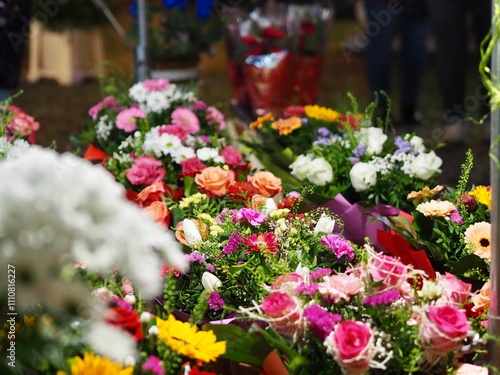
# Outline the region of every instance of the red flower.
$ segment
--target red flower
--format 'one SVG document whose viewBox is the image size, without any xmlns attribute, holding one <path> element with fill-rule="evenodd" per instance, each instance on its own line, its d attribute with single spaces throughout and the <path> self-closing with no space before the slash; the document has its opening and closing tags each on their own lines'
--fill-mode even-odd
<svg viewBox="0 0 500 375">
<path fill-rule="evenodd" d="M 106 316 L 105 321 L 126 331 L 133 335 L 136 341 L 139 341 L 143 338 L 142 327 L 138 313 L 136 310 L 128 310 L 124 308 L 120 307 L 113 307 L 108 309 Z"/>
<path fill-rule="evenodd" d="M 310 21 L 305 21 L 301 23 L 301 30 L 304 35 L 313 35 L 316 29 L 316 27 L 314 23 Z"/>
<path fill-rule="evenodd" d="M 243 238 L 242 242 L 249 247 L 244 253 L 249 253 L 250 251 L 254 251 L 274 254 L 279 250 L 275 235 L 271 232 L 265 232 L 267 233 L 252 234 L 247 238 Z"/>
<path fill-rule="evenodd" d="M 201 370 L 197 367 L 192 367 L 188 375 L 218 375 L 215 373 Z"/>
<path fill-rule="evenodd" d="M 202 172 L 207 166 L 203 163 L 196 157 L 191 157 L 181 162 L 182 170 L 181 176 L 190 176 L 194 177 L 197 174 Z"/>
<path fill-rule="evenodd" d="M 295 202 L 298 198 L 294 197 L 284 197 L 277 205 L 278 209 L 282 209 L 287 208 L 285 209 L 290 209 Z"/>
<path fill-rule="evenodd" d="M 270 39 L 280 39 L 284 38 L 285 34 L 285 32 L 273 26 L 271 26 L 264 28 L 262 31 L 263 36 Z"/>
<path fill-rule="evenodd" d="M 342 114 L 344 115 L 340 115 L 338 120 L 339 124 L 338 128 L 341 130 L 346 126 L 350 126 L 351 128 L 355 130 L 359 130 L 361 127 L 361 122 L 362 118 L 360 115 L 346 114 Z"/>
<path fill-rule="evenodd" d="M 257 43 L 257 39 L 253 36 L 251 35 L 241 36 L 241 42 L 246 45 L 252 45 Z"/>
<path fill-rule="evenodd" d="M 231 199 L 241 201 L 245 201 L 249 199 L 259 192 L 258 189 L 248 182 L 236 182 L 228 186 L 228 194 Z"/>
</svg>

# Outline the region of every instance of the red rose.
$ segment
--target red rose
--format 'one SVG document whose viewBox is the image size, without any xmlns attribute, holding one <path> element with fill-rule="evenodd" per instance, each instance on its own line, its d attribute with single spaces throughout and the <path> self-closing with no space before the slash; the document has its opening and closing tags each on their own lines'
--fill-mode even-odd
<svg viewBox="0 0 500 375">
<path fill-rule="evenodd" d="M 113 307 L 108 309 L 105 320 L 108 323 L 118 327 L 124 330 L 133 335 L 136 341 L 139 341 L 143 338 L 142 327 L 139 316 L 136 310 L 128 310 L 124 308 L 120 307 Z"/>
</svg>

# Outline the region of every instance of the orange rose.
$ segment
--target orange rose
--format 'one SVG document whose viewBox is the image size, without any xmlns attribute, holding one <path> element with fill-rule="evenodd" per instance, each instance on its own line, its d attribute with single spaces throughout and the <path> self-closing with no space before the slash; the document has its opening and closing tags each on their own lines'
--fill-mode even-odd
<svg viewBox="0 0 500 375">
<path fill-rule="evenodd" d="M 256 188 L 257 188 L 260 194 L 266 197 L 272 197 L 282 191 L 282 183 L 281 179 L 275 176 L 271 172 L 265 171 L 256 172 L 251 179 L 251 184 Z"/>
<path fill-rule="evenodd" d="M 165 202 L 163 201 L 156 201 L 151 203 L 148 207 L 144 208 L 144 211 L 151 215 L 155 221 L 155 222 L 159 223 L 163 223 L 168 227 L 169 227 L 170 221 L 170 212 L 167 207 Z"/>
<path fill-rule="evenodd" d="M 148 206 L 153 202 L 161 200 L 163 195 L 165 195 L 165 182 L 160 181 L 148 186 L 139 192 L 136 199 L 143 207 Z"/>
<path fill-rule="evenodd" d="M 220 167 L 207 167 L 200 173 L 195 175 L 195 181 L 199 188 L 203 192 L 209 196 L 214 197 L 212 196 L 220 197 L 224 196 L 227 192 L 228 186 L 235 181 L 235 176 L 234 172 L 230 170 L 226 170 Z"/>
<path fill-rule="evenodd" d="M 490 308 L 490 300 L 491 288 L 490 283 L 491 282 L 487 281 L 478 293 L 472 295 L 471 299 L 474 306 L 472 309 L 473 312 L 477 312 L 480 313 L 484 311 L 488 311 Z"/>
</svg>

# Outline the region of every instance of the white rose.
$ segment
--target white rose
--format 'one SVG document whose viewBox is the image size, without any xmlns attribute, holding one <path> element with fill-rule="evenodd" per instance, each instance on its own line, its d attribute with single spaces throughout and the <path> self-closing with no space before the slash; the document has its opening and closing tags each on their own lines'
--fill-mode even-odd
<svg viewBox="0 0 500 375">
<path fill-rule="evenodd" d="M 277 205 L 273 199 L 274 198 L 267 198 L 262 208 L 261 207 L 261 212 L 265 214 L 269 214 L 277 210 Z"/>
<path fill-rule="evenodd" d="M 375 185 L 377 181 L 377 175 L 376 170 L 373 166 L 368 163 L 358 162 L 351 169 L 349 175 L 350 175 L 351 183 L 356 191 L 361 192 L 365 191 L 370 187 Z"/>
<path fill-rule="evenodd" d="M 204 272 L 202 276 L 202 284 L 206 292 L 213 292 L 218 290 L 218 289 L 222 284 L 221 280 L 211 273 L 209 272 Z"/>
<path fill-rule="evenodd" d="M 332 167 L 323 157 L 315 159 L 309 163 L 307 171 L 307 178 L 313 185 L 323 186 L 332 181 L 333 181 L 333 171 Z"/>
<path fill-rule="evenodd" d="M 292 175 L 301 181 L 307 178 L 307 174 L 309 166 L 309 164 L 313 161 L 314 157 L 313 154 L 308 154 L 306 155 L 299 155 L 297 158 L 289 167 L 292 171 L 291 172 Z"/>
<path fill-rule="evenodd" d="M 425 181 L 432 177 L 435 173 L 440 172 L 440 168 L 443 162 L 441 158 L 436 155 L 434 151 L 430 151 L 429 153 L 421 153 L 415 157 L 412 163 L 412 169 L 416 177 L 420 179 Z"/>
<path fill-rule="evenodd" d="M 333 232 L 335 225 L 335 220 L 330 217 L 326 215 L 322 215 L 319 219 L 315 227 L 314 232 L 315 234 L 320 233 L 324 233 L 329 234 Z"/>
<path fill-rule="evenodd" d="M 425 150 L 424 141 L 421 137 L 415 136 L 413 136 L 409 141 L 414 150 L 418 152 L 424 152 Z"/>
<path fill-rule="evenodd" d="M 366 146 L 366 155 L 370 156 L 379 154 L 382 152 L 384 144 L 389 137 L 383 133 L 383 129 L 376 127 L 369 127 L 367 128 L 362 128 L 354 134 L 356 139 L 358 143 Z"/>
</svg>

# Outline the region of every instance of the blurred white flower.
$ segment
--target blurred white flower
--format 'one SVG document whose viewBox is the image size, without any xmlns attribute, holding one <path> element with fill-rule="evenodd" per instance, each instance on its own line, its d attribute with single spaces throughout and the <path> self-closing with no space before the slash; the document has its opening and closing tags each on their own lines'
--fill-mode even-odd
<svg viewBox="0 0 500 375">
<path fill-rule="evenodd" d="M 202 276 L 202 284 L 206 292 L 212 292 L 217 291 L 220 286 L 222 286 L 222 284 L 221 280 L 211 273 L 209 272 L 204 272 Z"/>
<path fill-rule="evenodd" d="M 122 363 L 129 357 L 136 358 L 138 354 L 136 348 L 136 343 L 134 338 L 132 335 L 121 329 L 101 321 L 97 321 L 92 324 L 83 341 L 94 350 L 96 354 L 107 357 L 114 361 Z"/>
</svg>

